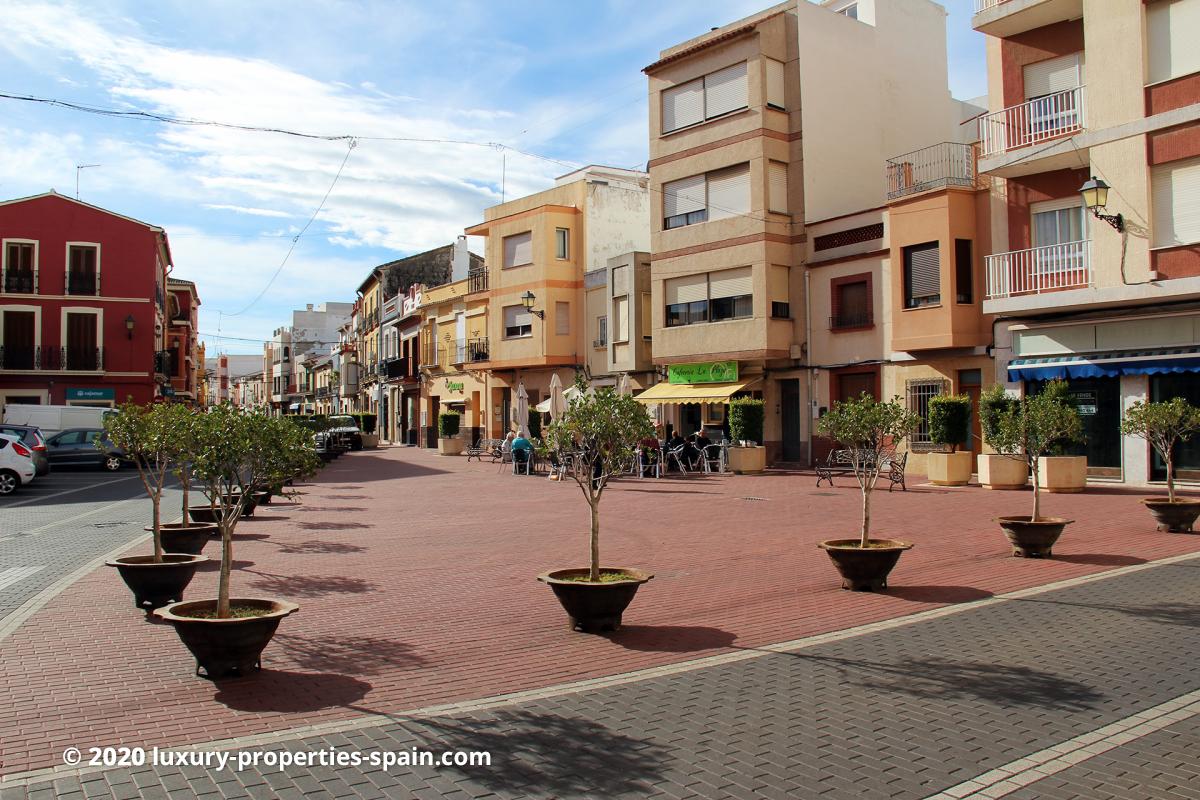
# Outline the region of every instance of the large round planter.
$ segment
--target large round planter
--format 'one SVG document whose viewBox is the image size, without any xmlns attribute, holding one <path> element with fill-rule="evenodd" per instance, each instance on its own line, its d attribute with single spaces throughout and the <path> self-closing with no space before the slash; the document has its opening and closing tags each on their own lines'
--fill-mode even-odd
<svg viewBox="0 0 1200 800">
<path fill-rule="evenodd" d="M 959 451 L 950 453 L 940 452 L 932 452 L 927 455 L 927 466 L 928 478 L 931 483 L 938 486 L 964 486 L 968 484 L 971 476 L 974 459 L 970 451 Z"/>
<path fill-rule="evenodd" d="M 160 527 L 160 536 L 164 552 L 200 555 L 205 545 L 211 537 L 219 533 L 219 528 L 216 524 L 200 523 L 162 523 Z M 154 526 L 145 526 L 144 530 L 152 532 Z"/>
<path fill-rule="evenodd" d="M 821 541 L 817 546 L 825 551 L 842 577 L 842 588 L 854 591 L 877 591 L 887 588 L 887 579 L 903 552 L 912 548 L 912 544 L 898 540 L 884 539 L 870 539 L 870 547 L 862 549 L 860 538 Z"/>
<path fill-rule="evenodd" d="M 1141 501 L 1150 511 L 1158 524 L 1157 530 L 1164 531 L 1189 533 L 1193 531 L 1193 525 L 1200 514 L 1200 500 L 1190 499 L 1176 499 L 1173 503 L 1166 497 L 1145 498 Z"/>
<path fill-rule="evenodd" d="M 1087 462 L 1085 456 L 1045 456 L 1039 458 L 1038 468 L 1039 476 L 1039 487 L 1052 493 L 1078 493 L 1085 490 L 1087 479 Z"/>
<path fill-rule="evenodd" d="M 1027 487 L 1029 475 L 1028 465 L 1023 457 L 1017 458 L 996 454 L 980 454 L 977 458 L 977 475 L 979 483 L 983 488 L 991 490 L 1020 490 Z"/>
<path fill-rule="evenodd" d="M 1050 516 L 1033 523 L 1028 515 L 1002 517 L 996 518 L 1013 548 L 1013 555 L 1019 557 L 1043 558 L 1052 556 L 1052 548 L 1061 535 L 1066 525 L 1074 521 Z"/>
<path fill-rule="evenodd" d="M 573 630 L 589 633 L 619 630 L 623 613 L 633 599 L 639 587 L 653 578 L 653 574 L 634 569 L 612 568 L 601 568 L 601 573 L 622 572 L 635 577 L 630 580 L 605 583 L 592 583 L 564 579 L 588 574 L 588 568 L 557 570 L 541 574 L 537 579 L 549 585 L 570 619 L 570 625 Z"/>
<path fill-rule="evenodd" d="M 735 474 L 759 474 L 764 472 L 766 463 L 766 448 L 762 446 L 733 446 L 728 448 L 728 468 Z"/>
<path fill-rule="evenodd" d="M 211 524 L 218 524 L 220 520 L 221 512 L 220 508 L 207 505 L 202 506 L 189 506 L 188 511 L 189 516 L 194 523 Z"/>
<path fill-rule="evenodd" d="M 198 565 L 208 560 L 204 556 L 175 553 L 164 553 L 162 562 L 156 563 L 152 555 L 123 557 L 107 561 L 107 565 L 117 569 L 121 577 L 134 595 L 135 606 L 140 609 L 155 609 L 183 599 L 184 590 L 193 578 Z"/>
<path fill-rule="evenodd" d="M 282 618 L 299 610 L 299 606 L 290 602 L 256 598 L 231 598 L 231 606 L 251 606 L 263 609 L 266 613 L 255 617 L 220 619 L 197 618 L 187 614 L 194 611 L 215 610 L 217 600 L 193 601 L 173 604 L 154 611 L 155 615 L 172 624 L 180 638 L 197 661 L 196 675 L 212 679 L 251 674 L 261 669 L 261 654 L 273 636 Z"/>
</svg>

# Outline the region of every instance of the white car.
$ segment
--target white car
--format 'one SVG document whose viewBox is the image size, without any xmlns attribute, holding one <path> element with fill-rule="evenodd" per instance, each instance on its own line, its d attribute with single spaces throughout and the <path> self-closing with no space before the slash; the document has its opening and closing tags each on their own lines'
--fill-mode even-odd
<svg viewBox="0 0 1200 800">
<path fill-rule="evenodd" d="M 36 470 L 32 457 L 32 452 L 13 435 L 0 433 L 0 496 L 10 495 L 19 487 L 29 483 L 35 478 Z"/>
</svg>

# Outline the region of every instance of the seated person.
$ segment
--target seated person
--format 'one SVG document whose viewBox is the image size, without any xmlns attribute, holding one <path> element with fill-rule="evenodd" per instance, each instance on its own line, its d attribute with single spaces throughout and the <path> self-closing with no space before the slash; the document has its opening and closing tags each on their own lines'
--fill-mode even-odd
<svg viewBox="0 0 1200 800">
<path fill-rule="evenodd" d="M 533 450 L 533 446 L 531 441 L 527 438 L 518 434 L 511 442 L 511 448 L 513 459 L 516 463 L 524 464 L 531 457 Z"/>
<path fill-rule="evenodd" d="M 695 445 L 703 451 L 707 447 L 712 444 L 711 440 L 702 428 L 696 435 Z"/>
<path fill-rule="evenodd" d="M 643 476 L 649 476 L 654 465 L 660 460 L 660 442 L 654 435 L 643 439 L 639 442 L 641 471 Z"/>
<path fill-rule="evenodd" d="M 501 445 L 501 451 L 502 455 L 506 456 L 510 454 L 512 450 L 512 445 L 515 438 L 515 432 L 509 431 L 506 436 Z"/>
<path fill-rule="evenodd" d="M 682 458 L 689 469 L 695 469 L 699 467 L 702 456 L 702 453 L 697 444 L 697 437 L 694 433 L 687 437 L 682 454 Z"/>
</svg>

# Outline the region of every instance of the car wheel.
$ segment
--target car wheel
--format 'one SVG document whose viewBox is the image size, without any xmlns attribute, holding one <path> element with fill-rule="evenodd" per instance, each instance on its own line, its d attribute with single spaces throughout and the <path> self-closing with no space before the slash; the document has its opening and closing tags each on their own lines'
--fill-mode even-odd
<svg viewBox="0 0 1200 800">
<path fill-rule="evenodd" d="M 113 455 L 107 455 L 103 462 L 103 467 L 109 471 L 118 471 L 122 465 L 122 460 L 119 456 Z"/>
<path fill-rule="evenodd" d="M 0 496 L 6 496 L 13 493 L 20 486 L 20 478 L 16 473 L 8 470 L 0 471 Z"/>
</svg>

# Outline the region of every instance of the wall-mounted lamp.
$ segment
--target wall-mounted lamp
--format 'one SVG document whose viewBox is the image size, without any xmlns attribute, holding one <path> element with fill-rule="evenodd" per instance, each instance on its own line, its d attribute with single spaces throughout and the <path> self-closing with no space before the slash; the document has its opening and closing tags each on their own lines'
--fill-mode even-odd
<svg viewBox="0 0 1200 800">
<path fill-rule="evenodd" d="M 536 300 L 536 296 L 532 292 L 527 290 L 521 297 L 524 308 L 531 313 L 535 315 L 540 319 L 544 320 L 545 316 L 545 312 L 542 310 L 537 310 L 533 308 Z"/>
<path fill-rule="evenodd" d="M 125 326 L 127 331 L 127 335 L 129 339 L 133 339 L 133 333 L 135 325 L 135 320 L 131 313 L 126 317 L 125 322 Z"/>
<path fill-rule="evenodd" d="M 1092 176 L 1080 189 L 1086 207 L 1093 213 L 1096 218 L 1106 222 L 1119 232 L 1124 232 L 1123 216 L 1119 213 L 1114 215 L 1102 213 L 1107 204 L 1108 193 L 1110 188 L 1105 181 Z"/>
</svg>

